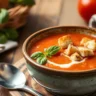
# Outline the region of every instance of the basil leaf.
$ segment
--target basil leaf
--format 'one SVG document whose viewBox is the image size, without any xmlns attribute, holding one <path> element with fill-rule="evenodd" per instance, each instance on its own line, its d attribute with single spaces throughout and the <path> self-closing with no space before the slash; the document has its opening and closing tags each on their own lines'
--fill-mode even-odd
<svg viewBox="0 0 96 96">
<path fill-rule="evenodd" d="M 34 53 L 33 53 L 30 57 L 34 59 L 37 59 L 39 57 L 43 57 L 45 55 L 41 52 L 36 52 Z"/>
<path fill-rule="evenodd" d="M 41 64 L 42 65 L 46 63 L 47 62 L 47 58 L 45 56 L 37 58 L 37 63 Z"/>
<path fill-rule="evenodd" d="M 60 47 L 58 46 L 52 46 L 44 50 L 45 51 L 45 55 L 49 57 L 51 57 L 51 56 L 56 54 L 60 49 Z"/>
<path fill-rule="evenodd" d="M 2 44 L 6 43 L 8 39 L 7 38 L 4 34 L 0 33 L 0 44 Z"/>
<path fill-rule="evenodd" d="M 16 40 L 18 36 L 18 32 L 14 29 L 12 29 L 8 28 L 10 29 L 6 29 L 2 30 L 4 31 L 7 38 L 11 40 Z"/>
<path fill-rule="evenodd" d="M 36 52 L 31 55 L 30 57 L 36 60 L 37 62 L 37 63 L 41 64 L 45 64 L 47 61 L 47 57 L 45 56 L 51 57 L 51 56 L 56 54 L 60 49 L 60 47 L 58 46 L 52 46 L 50 47 L 45 50 L 44 49 L 44 53 L 40 52 Z"/>
<path fill-rule="evenodd" d="M 9 14 L 7 10 L 5 9 L 0 9 L 0 24 L 6 23 L 7 22 L 9 18 Z"/>
</svg>

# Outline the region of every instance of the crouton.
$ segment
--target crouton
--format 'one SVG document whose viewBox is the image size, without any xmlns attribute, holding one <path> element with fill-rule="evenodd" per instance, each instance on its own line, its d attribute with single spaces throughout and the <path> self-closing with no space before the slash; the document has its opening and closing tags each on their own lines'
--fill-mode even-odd
<svg viewBox="0 0 96 96">
<path fill-rule="evenodd" d="M 59 46 L 61 46 L 63 48 L 67 48 L 69 44 L 72 44 L 72 41 L 70 35 L 66 35 L 64 36 L 59 38 L 58 41 Z"/>
<path fill-rule="evenodd" d="M 63 52 L 67 55 L 70 55 L 76 52 L 79 52 L 77 48 L 77 47 L 74 46 L 70 44 L 69 43 L 68 48 Z"/>
<path fill-rule="evenodd" d="M 94 51 L 96 51 L 96 41 L 95 40 L 91 40 L 87 42 L 83 45 L 86 47 L 93 50 Z"/>
<path fill-rule="evenodd" d="M 80 54 L 76 52 L 70 56 L 71 60 L 77 61 L 81 61 L 83 59 L 80 55 Z"/>
<path fill-rule="evenodd" d="M 80 53 L 80 54 L 82 57 L 93 56 L 94 54 L 93 50 L 83 47 L 78 47 L 78 49 Z"/>
<path fill-rule="evenodd" d="M 80 45 L 83 45 L 87 42 L 91 40 L 90 38 L 85 37 L 81 40 Z"/>
</svg>

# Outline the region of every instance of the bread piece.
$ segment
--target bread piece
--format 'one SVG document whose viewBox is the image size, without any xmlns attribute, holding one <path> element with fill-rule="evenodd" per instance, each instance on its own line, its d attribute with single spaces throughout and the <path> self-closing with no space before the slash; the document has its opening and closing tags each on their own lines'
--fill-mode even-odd
<svg viewBox="0 0 96 96">
<path fill-rule="evenodd" d="M 94 51 L 96 51 L 96 41 L 95 40 L 91 40 L 87 42 L 83 45 L 86 47 L 93 50 Z"/>
<path fill-rule="evenodd" d="M 72 44 L 72 41 L 70 35 L 67 35 L 60 37 L 58 40 L 59 47 L 60 46 L 63 48 L 67 48 L 69 44 Z"/>
<path fill-rule="evenodd" d="M 81 61 L 83 59 L 80 55 L 80 54 L 76 52 L 70 56 L 71 60 L 76 61 Z"/>
<path fill-rule="evenodd" d="M 83 38 L 82 39 L 80 43 L 80 45 L 83 45 L 87 42 L 91 40 L 90 38 L 85 37 Z"/>
<path fill-rule="evenodd" d="M 78 47 L 78 51 L 79 50 L 81 56 L 84 57 L 93 56 L 94 54 L 93 50 L 83 47 Z"/>
<path fill-rule="evenodd" d="M 72 54 L 76 52 L 79 52 L 77 47 L 74 46 L 70 44 L 69 43 L 68 47 L 64 52 L 65 54 L 70 56 Z"/>
</svg>

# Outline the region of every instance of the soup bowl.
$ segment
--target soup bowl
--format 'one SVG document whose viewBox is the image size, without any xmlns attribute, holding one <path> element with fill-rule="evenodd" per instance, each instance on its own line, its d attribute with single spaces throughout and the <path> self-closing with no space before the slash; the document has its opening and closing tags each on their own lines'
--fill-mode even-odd
<svg viewBox="0 0 96 96">
<path fill-rule="evenodd" d="M 65 71 L 53 69 L 47 67 L 42 65 L 37 64 L 34 60 L 31 59 L 28 53 L 28 52 L 33 45 L 34 47 L 34 44 L 43 38 L 45 38 L 51 35 L 55 34 L 66 33 L 71 33 L 69 34 L 76 33 L 85 34 L 93 36 L 96 36 L 96 30 L 92 28 L 87 27 L 73 26 L 60 26 L 58 27 L 53 27 L 41 30 L 34 33 L 26 39 L 23 45 L 23 49 L 22 47 L 24 57 L 25 57 L 27 64 L 26 63 L 29 72 L 30 74 L 34 79 L 38 83 L 42 86 L 48 91 L 52 93 L 58 95 L 56 94 L 65 95 L 71 95 L 75 96 L 80 95 L 80 96 L 86 94 L 96 91 L 96 70 L 94 67 L 94 69 L 78 71 Z M 95 63 L 94 61 L 93 63 Z"/>
</svg>

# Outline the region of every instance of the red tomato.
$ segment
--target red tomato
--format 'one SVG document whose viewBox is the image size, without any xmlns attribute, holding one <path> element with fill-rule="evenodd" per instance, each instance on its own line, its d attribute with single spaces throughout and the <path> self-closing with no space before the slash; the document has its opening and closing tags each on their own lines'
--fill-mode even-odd
<svg viewBox="0 0 96 96">
<path fill-rule="evenodd" d="M 96 0 L 79 0 L 78 3 L 78 10 L 81 16 L 84 20 L 88 22 L 90 18 L 93 14 L 96 14 Z"/>
</svg>

